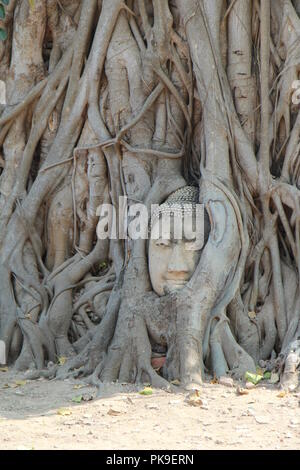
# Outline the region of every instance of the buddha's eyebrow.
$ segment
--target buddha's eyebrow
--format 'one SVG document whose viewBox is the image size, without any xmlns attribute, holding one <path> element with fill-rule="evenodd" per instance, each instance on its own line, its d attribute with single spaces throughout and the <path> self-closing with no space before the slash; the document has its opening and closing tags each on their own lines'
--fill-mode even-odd
<svg viewBox="0 0 300 470">
<path fill-rule="evenodd" d="M 191 238 L 186 238 L 184 235 L 182 239 L 184 242 L 195 242 L 196 240 L 196 236 L 195 236 Z"/>
</svg>

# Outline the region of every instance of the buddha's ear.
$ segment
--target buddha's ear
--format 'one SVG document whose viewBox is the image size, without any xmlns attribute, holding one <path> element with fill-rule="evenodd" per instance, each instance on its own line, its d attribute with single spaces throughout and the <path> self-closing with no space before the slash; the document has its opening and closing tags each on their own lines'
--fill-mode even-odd
<svg viewBox="0 0 300 470">
<path fill-rule="evenodd" d="M 227 214 L 225 206 L 222 201 L 214 201 L 210 200 L 205 204 L 205 208 L 208 214 L 211 228 L 209 237 L 212 243 L 217 246 L 222 242 L 225 233 L 227 222 Z"/>
</svg>

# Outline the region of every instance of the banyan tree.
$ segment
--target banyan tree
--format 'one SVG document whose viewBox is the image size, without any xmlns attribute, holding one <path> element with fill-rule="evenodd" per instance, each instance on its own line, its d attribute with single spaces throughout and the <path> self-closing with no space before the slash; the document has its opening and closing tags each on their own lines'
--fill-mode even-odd
<svg viewBox="0 0 300 470">
<path fill-rule="evenodd" d="M 162 388 L 175 381 L 187 387 L 201 384 L 207 374 L 218 377 L 228 374 L 238 378 L 255 371 L 258 364 L 279 372 L 283 385 L 297 387 L 297 370 L 300 360 L 300 105 L 300 0 L 8 0 L 0 2 L 0 79 L 7 93 L 0 110 L 0 339 L 5 342 L 7 362 L 19 370 L 35 370 L 36 376 L 66 377 L 70 375 L 91 377 L 92 382 L 147 382 Z M 135 203 L 158 206 L 158 215 L 170 210 L 174 202 L 190 204 L 191 210 L 200 203 L 205 207 L 205 237 L 201 250 L 186 244 L 155 243 L 145 238 L 97 237 L 97 226 L 102 205 L 110 203 L 122 221 Z"/>
</svg>

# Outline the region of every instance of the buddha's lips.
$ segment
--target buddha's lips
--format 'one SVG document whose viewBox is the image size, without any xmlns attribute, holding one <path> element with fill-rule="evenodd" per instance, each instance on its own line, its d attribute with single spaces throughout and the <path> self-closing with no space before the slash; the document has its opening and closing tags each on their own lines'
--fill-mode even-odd
<svg viewBox="0 0 300 470">
<path fill-rule="evenodd" d="M 169 283 L 180 285 L 184 285 L 189 281 L 186 279 L 174 279 L 166 278 L 166 281 Z"/>
</svg>

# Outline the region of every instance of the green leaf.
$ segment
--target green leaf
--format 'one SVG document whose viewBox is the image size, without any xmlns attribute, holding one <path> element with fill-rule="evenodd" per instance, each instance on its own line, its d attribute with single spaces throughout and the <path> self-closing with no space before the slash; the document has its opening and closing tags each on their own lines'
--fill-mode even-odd
<svg viewBox="0 0 300 470">
<path fill-rule="evenodd" d="M 4 19 L 5 17 L 5 10 L 3 5 L 1 3 L 0 6 L 0 19 Z"/>
<path fill-rule="evenodd" d="M 139 392 L 139 394 L 144 395 L 152 395 L 153 393 L 153 392 L 152 388 L 148 387 L 145 387 L 144 389 Z"/>
<path fill-rule="evenodd" d="M 245 380 L 254 384 L 255 385 L 257 385 L 263 378 L 263 376 L 261 375 L 248 372 L 246 372 L 245 375 Z"/>
<path fill-rule="evenodd" d="M 9 0 L 1 0 L 1 3 L 5 5 L 8 5 L 9 4 Z"/>
<path fill-rule="evenodd" d="M 83 398 L 83 396 L 81 395 L 77 396 L 76 396 L 72 398 L 72 402 L 78 403 L 82 403 L 81 402 Z"/>
<path fill-rule="evenodd" d="M 1 41 L 5 41 L 7 38 L 7 33 L 4 29 L 0 28 L 0 39 Z"/>
<path fill-rule="evenodd" d="M 271 372 L 265 372 L 264 375 L 264 379 L 269 380 L 271 377 Z"/>
</svg>

